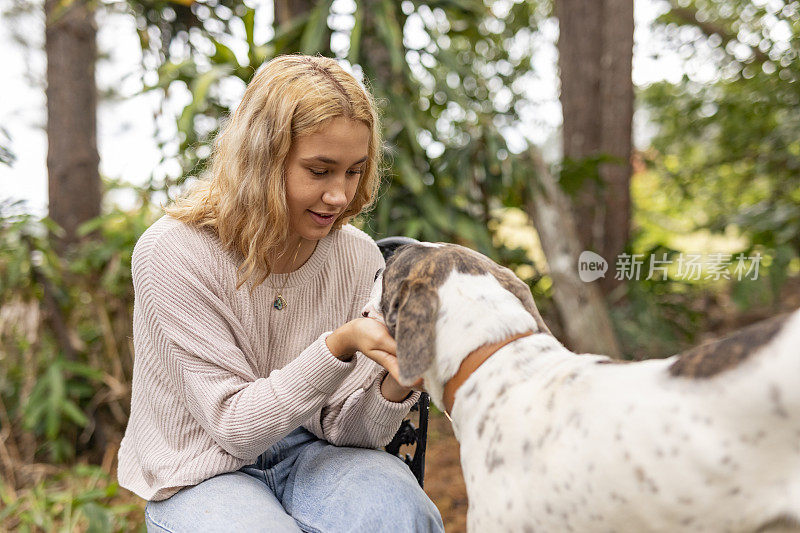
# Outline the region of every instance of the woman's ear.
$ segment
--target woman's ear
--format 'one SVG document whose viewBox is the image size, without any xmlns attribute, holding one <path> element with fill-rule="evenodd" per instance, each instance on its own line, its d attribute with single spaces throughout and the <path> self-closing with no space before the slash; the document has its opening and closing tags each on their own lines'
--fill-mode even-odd
<svg viewBox="0 0 800 533">
<path fill-rule="evenodd" d="M 437 293 L 425 283 L 417 281 L 403 287 L 399 300 L 397 311 L 395 338 L 397 345 L 397 356 L 400 375 L 400 383 L 404 386 L 412 386 L 432 364 L 435 356 L 436 338 L 436 324 L 439 307 L 439 302 Z"/>
</svg>

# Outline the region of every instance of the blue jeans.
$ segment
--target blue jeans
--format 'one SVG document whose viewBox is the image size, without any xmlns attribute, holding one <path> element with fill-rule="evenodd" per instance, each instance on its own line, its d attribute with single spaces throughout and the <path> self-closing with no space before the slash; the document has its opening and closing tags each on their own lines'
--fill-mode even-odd
<svg viewBox="0 0 800 533">
<path fill-rule="evenodd" d="M 419 486 L 411 471 L 400 459 L 381 450 L 336 446 L 318 438 L 302 427 L 292 432 L 261 455 L 256 462 L 237 471 L 215 476 L 195 486 L 185 488 L 166 500 L 148 502 L 144 511 L 148 532 L 312 532 L 316 533 L 373 532 L 444 532 L 443 523 L 438 509 Z"/>
</svg>

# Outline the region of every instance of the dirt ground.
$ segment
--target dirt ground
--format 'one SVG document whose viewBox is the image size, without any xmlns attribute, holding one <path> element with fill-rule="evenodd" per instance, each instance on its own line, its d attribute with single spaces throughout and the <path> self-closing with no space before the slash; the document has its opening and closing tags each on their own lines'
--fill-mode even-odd
<svg viewBox="0 0 800 533">
<path fill-rule="evenodd" d="M 446 533 L 464 533 L 466 529 L 467 495 L 460 464 L 459 446 L 454 436 L 450 422 L 442 414 L 432 410 L 429 418 L 424 487 L 425 491 L 437 506 L 442 516 Z"/>
</svg>

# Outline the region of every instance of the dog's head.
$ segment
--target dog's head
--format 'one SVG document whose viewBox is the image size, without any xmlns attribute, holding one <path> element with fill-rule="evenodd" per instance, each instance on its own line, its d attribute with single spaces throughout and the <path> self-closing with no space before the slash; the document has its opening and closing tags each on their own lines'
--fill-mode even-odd
<svg viewBox="0 0 800 533">
<path fill-rule="evenodd" d="M 364 315 L 382 320 L 397 342 L 401 382 L 407 387 L 423 376 L 426 389 L 440 406 L 441 388 L 456 372 L 464 357 L 484 344 L 498 341 L 527 330 L 550 333 L 540 315 L 527 285 L 514 275 L 512 271 L 497 264 L 479 253 L 458 245 L 437 243 L 419 243 L 401 246 L 388 261 L 385 269 L 377 278 L 370 300 L 364 309 Z"/>
</svg>

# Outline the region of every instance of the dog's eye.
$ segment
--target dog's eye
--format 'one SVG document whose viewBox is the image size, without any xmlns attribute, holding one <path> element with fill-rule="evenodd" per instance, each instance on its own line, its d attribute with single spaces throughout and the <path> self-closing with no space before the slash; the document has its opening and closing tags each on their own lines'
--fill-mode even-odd
<svg viewBox="0 0 800 533">
<path fill-rule="evenodd" d="M 373 282 L 376 281 L 381 274 L 384 270 L 385 269 L 381 268 L 375 274 Z"/>
</svg>

